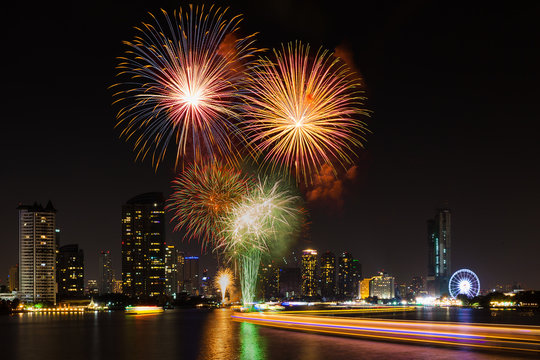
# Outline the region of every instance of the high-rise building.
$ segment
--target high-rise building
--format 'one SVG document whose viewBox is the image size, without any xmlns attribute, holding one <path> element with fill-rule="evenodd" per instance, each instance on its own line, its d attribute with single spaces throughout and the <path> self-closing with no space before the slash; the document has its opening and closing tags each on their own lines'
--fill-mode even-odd
<svg viewBox="0 0 540 360">
<path fill-rule="evenodd" d="M 184 271 L 185 257 L 184 252 L 180 251 L 177 251 L 177 283 L 177 293 L 185 292 L 184 287 Z"/>
<path fill-rule="evenodd" d="M 122 282 L 121 280 L 113 279 L 112 284 L 112 293 L 117 294 L 121 294 L 122 292 Z"/>
<path fill-rule="evenodd" d="M 358 275 L 354 272 L 358 270 L 353 268 L 353 258 L 351 254 L 347 252 L 343 252 L 339 258 L 338 263 L 338 291 L 340 299 L 352 299 L 356 296 L 358 289 Z"/>
<path fill-rule="evenodd" d="M 307 297 L 312 297 L 317 295 L 317 250 L 307 249 L 302 251 L 301 270 L 302 285 L 301 288 L 302 292 L 302 296 Z"/>
<path fill-rule="evenodd" d="M 50 200 L 45 207 L 34 203 L 34 205 L 22 205 L 18 206 L 19 216 L 19 289 L 25 301 L 36 302 L 47 301 L 56 303 L 56 255 L 55 232 L 56 211 Z"/>
<path fill-rule="evenodd" d="M 371 296 L 370 295 L 371 282 L 372 278 L 365 278 L 358 283 L 360 283 L 359 288 L 359 298 L 362 299 L 366 299 Z"/>
<path fill-rule="evenodd" d="M 8 286 L 11 292 L 12 291 L 19 291 L 19 268 L 18 264 L 14 265 L 14 266 L 10 267 L 8 275 Z"/>
<path fill-rule="evenodd" d="M 326 251 L 320 258 L 320 282 L 321 296 L 326 299 L 333 299 L 336 294 L 336 260 L 335 256 L 332 252 Z"/>
<path fill-rule="evenodd" d="M 171 296 L 175 296 L 178 290 L 178 253 L 176 247 L 173 245 L 167 245 L 165 253 L 165 291 L 166 295 Z"/>
<path fill-rule="evenodd" d="M 163 193 L 145 193 L 128 200 L 122 207 L 122 271 L 123 293 L 134 298 L 145 298 L 165 294 L 165 233 L 164 202 Z"/>
<path fill-rule="evenodd" d="M 409 287 L 411 291 L 411 293 L 415 296 L 417 296 L 421 294 L 425 291 L 425 281 L 424 277 L 420 276 L 414 276 Z"/>
<path fill-rule="evenodd" d="M 351 294 L 354 299 L 359 298 L 359 283 L 362 278 L 362 271 L 360 261 L 357 259 L 353 259 L 351 263 L 351 274 L 352 292 Z"/>
<path fill-rule="evenodd" d="M 395 297 L 395 279 L 387 274 L 383 272 L 379 272 L 379 274 L 371 279 L 370 284 L 370 297 L 376 297 L 379 299 L 391 299 Z"/>
<path fill-rule="evenodd" d="M 279 270 L 273 261 L 266 264 L 261 264 L 259 272 L 259 276 L 260 292 L 261 298 L 266 300 L 270 300 L 278 297 L 279 285 Z"/>
<path fill-rule="evenodd" d="M 188 295 L 195 296 L 199 296 L 199 257 L 195 256 L 188 256 L 184 258 L 183 275 L 183 289 Z"/>
<path fill-rule="evenodd" d="M 98 283 L 97 280 L 91 279 L 90 278 L 87 282 L 87 287 L 86 285 L 85 293 L 89 295 L 98 295 L 99 293 Z"/>
<path fill-rule="evenodd" d="M 301 281 L 302 283 L 301 269 L 297 267 L 287 268 L 289 267 L 279 268 L 279 280 L 278 278 L 279 286 L 279 297 L 288 299 L 292 298 L 298 298 L 301 293 Z"/>
<path fill-rule="evenodd" d="M 99 282 L 98 280 L 99 292 L 101 294 L 108 294 L 113 293 L 113 284 L 114 272 L 112 266 L 112 262 L 111 255 L 109 249 L 104 251 L 100 251 L 99 256 Z"/>
<path fill-rule="evenodd" d="M 427 281 L 428 293 L 433 296 L 439 296 L 448 292 L 448 282 L 451 275 L 451 213 L 449 209 L 445 208 L 438 210 L 434 218 L 427 221 L 428 241 L 428 272 Z"/>
<path fill-rule="evenodd" d="M 213 291 L 212 277 L 209 274 L 209 273 L 208 269 L 203 269 L 200 284 L 200 294 L 205 297 L 209 297 L 212 295 Z"/>
<path fill-rule="evenodd" d="M 83 250 L 79 248 L 77 244 L 66 245 L 61 246 L 58 251 L 58 258 L 57 262 L 58 266 L 58 296 L 62 298 L 77 297 L 84 296 L 84 255 Z"/>
</svg>

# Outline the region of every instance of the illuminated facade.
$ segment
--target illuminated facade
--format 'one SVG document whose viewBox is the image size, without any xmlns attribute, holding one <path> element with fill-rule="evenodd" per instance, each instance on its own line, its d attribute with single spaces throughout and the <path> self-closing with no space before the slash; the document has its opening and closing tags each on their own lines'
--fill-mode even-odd
<svg viewBox="0 0 540 360">
<path fill-rule="evenodd" d="M 265 300 L 270 300 L 278 297 L 279 287 L 279 270 L 273 262 L 268 264 L 261 264 L 259 272 L 260 296 L 262 298 Z"/>
<path fill-rule="evenodd" d="M 98 283 L 97 280 L 91 279 L 89 280 L 87 280 L 87 285 L 85 291 L 86 294 L 89 295 L 98 295 L 99 293 Z"/>
<path fill-rule="evenodd" d="M 18 207 L 19 215 L 19 289 L 25 301 L 34 302 L 46 301 L 56 303 L 56 253 L 55 230 L 56 212 L 50 200 L 45 208 L 35 203 L 32 205 L 21 205 Z"/>
<path fill-rule="evenodd" d="M 317 295 L 317 250 L 307 249 L 302 252 L 301 268 L 301 272 L 302 284 L 301 286 L 302 296 L 307 297 L 312 297 Z"/>
<path fill-rule="evenodd" d="M 367 299 L 369 296 L 370 298 L 370 290 L 371 282 L 372 278 L 365 278 L 359 282 L 359 298 L 362 299 Z"/>
<path fill-rule="evenodd" d="M 132 198 L 122 206 L 122 293 L 134 298 L 142 299 L 165 294 L 165 234 L 164 199 L 162 193 L 145 193 Z"/>
<path fill-rule="evenodd" d="M 376 297 L 379 299 L 391 299 L 395 297 L 395 281 L 394 277 L 389 276 L 383 272 L 379 272 L 379 274 L 371 279 L 370 284 L 370 297 Z"/>
<path fill-rule="evenodd" d="M 435 217 L 427 221 L 428 241 L 428 265 L 427 288 L 429 294 L 433 296 L 439 296 L 448 292 L 448 282 L 451 275 L 451 213 L 449 209 L 439 209 Z"/>
<path fill-rule="evenodd" d="M 326 251 L 320 258 L 320 282 L 321 296 L 326 299 L 333 299 L 336 294 L 336 260 L 335 256 L 332 252 Z"/>
<path fill-rule="evenodd" d="M 177 292 L 178 288 L 178 256 L 176 247 L 173 245 L 167 245 L 165 251 L 165 291 L 166 295 L 171 296 L 175 296 Z"/>
<path fill-rule="evenodd" d="M 114 276 L 110 251 L 100 251 L 99 256 L 99 294 L 106 294 L 113 293 L 112 284 Z"/>
<path fill-rule="evenodd" d="M 344 299 L 352 299 L 357 297 L 358 291 L 358 282 L 361 276 L 360 272 L 360 265 L 358 261 L 354 259 L 350 253 L 345 252 L 339 257 L 338 266 L 338 292 L 339 298 Z"/>
<path fill-rule="evenodd" d="M 185 257 L 184 252 L 180 251 L 177 250 L 177 293 L 185 292 L 183 280 L 184 274 Z"/>
<path fill-rule="evenodd" d="M 57 281 L 58 285 L 58 296 L 62 298 L 76 297 L 80 297 L 84 296 L 84 254 L 83 250 L 79 248 L 77 244 L 61 246 L 58 251 L 58 258 L 57 262 L 58 266 L 58 277 Z"/>
</svg>

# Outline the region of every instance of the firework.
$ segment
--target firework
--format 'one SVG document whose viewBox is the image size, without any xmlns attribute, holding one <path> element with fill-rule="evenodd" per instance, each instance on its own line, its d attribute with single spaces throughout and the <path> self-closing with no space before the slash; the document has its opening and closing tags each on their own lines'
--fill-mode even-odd
<svg viewBox="0 0 540 360">
<path fill-rule="evenodd" d="M 249 191 L 251 184 L 250 178 L 228 166 L 213 163 L 201 166 L 192 164 L 173 181 L 173 192 L 165 208 L 173 214 L 171 221 L 176 223 L 174 230 L 185 229 L 185 236 L 189 238 L 199 238 L 203 251 L 209 243 L 215 243 L 221 233 L 222 217 L 228 213 L 232 206 L 239 202 Z"/>
<path fill-rule="evenodd" d="M 291 193 L 279 180 L 272 185 L 267 181 L 260 181 L 243 200 L 235 204 L 229 211 L 229 215 L 224 218 L 221 243 L 217 244 L 216 249 L 223 248 L 225 254 L 239 262 L 240 268 L 240 281 L 242 292 L 242 299 L 245 304 L 253 303 L 255 296 L 256 284 L 261 255 L 267 253 L 279 243 L 289 241 L 298 225 L 300 212 L 298 205 L 299 198 Z"/>
<path fill-rule="evenodd" d="M 263 58 L 253 67 L 246 96 L 246 108 L 248 116 L 245 129 L 248 142 L 271 169 L 286 169 L 292 173 L 298 182 L 311 183 L 313 174 L 324 164 L 330 164 L 335 173 L 336 166 L 344 167 L 352 162 L 352 157 L 355 149 L 362 146 L 365 140 L 364 135 L 367 131 L 366 124 L 358 118 L 369 114 L 362 108 L 363 100 L 360 81 L 342 60 L 325 51 L 319 50 L 312 58 L 309 46 L 298 43 L 289 43 L 287 47 L 283 46 L 281 50 L 274 50 L 275 60 Z"/>
<path fill-rule="evenodd" d="M 220 289 L 222 297 L 222 304 L 225 303 L 225 298 L 226 292 L 229 287 L 232 283 L 233 279 L 233 274 L 231 270 L 227 268 L 218 271 L 215 282 L 216 286 Z"/>
<path fill-rule="evenodd" d="M 240 15 L 227 19 L 226 10 L 216 8 L 194 7 L 190 5 L 189 10 L 176 12 L 170 17 L 163 9 L 163 27 L 153 14 L 151 23 L 145 23 L 135 29 L 139 32 L 133 40 L 124 42 L 127 48 L 124 56 L 119 58 L 118 75 L 123 81 L 112 86 L 119 89 L 113 96 L 122 106 L 117 115 L 118 126 L 123 126 L 122 136 L 128 139 L 133 138 L 138 157 L 144 158 L 151 154 L 152 164 L 157 167 L 165 155 L 169 143 L 176 142 L 176 162 L 188 156 L 198 160 L 204 157 L 212 159 L 218 158 L 234 162 L 236 154 L 235 142 L 243 140 L 236 126 L 239 88 L 244 80 L 244 70 L 255 52 L 253 48 L 254 36 L 237 39 L 236 35 L 241 19 Z"/>
</svg>

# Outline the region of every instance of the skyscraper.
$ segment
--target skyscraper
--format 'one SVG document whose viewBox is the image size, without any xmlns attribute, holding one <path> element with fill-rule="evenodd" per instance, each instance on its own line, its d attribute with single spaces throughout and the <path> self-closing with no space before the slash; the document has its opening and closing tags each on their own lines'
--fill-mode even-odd
<svg viewBox="0 0 540 360">
<path fill-rule="evenodd" d="M 360 262 L 358 259 L 353 259 L 351 265 L 351 269 L 352 297 L 356 299 L 357 298 L 359 298 L 359 284 L 362 278 L 362 270 Z"/>
<path fill-rule="evenodd" d="M 184 257 L 183 276 L 183 289 L 188 295 L 195 296 L 199 296 L 199 258 L 195 256 Z"/>
<path fill-rule="evenodd" d="M 32 205 L 21 205 L 18 207 L 19 215 L 19 282 L 20 292 L 23 293 L 24 300 L 32 302 L 48 301 L 56 303 L 56 256 L 55 231 L 56 211 L 50 200 L 45 208 L 35 203 Z"/>
<path fill-rule="evenodd" d="M 312 297 L 317 295 L 317 250 L 307 249 L 302 251 L 301 270 L 302 285 L 301 288 L 302 292 L 302 296 L 307 297 Z"/>
<path fill-rule="evenodd" d="M 273 261 L 266 264 L 261 264 L 259 272 L 259 280 L 260 286 L 261 298 L 268 300 L 278 297 L 279 283 L 279 270 Z"/>
<path fill-rule="evenodd" d="M 178 293 L 185 292 L 184 285 L 184 273 L 185 257 L 184 252 L 180 251 L 177 251 L 177 280 L 178 284 L 177 285 L 177 291 Z"/>
<path fill-rule="evenodd" d="M 58 266 L 58 277 L 57 281 L 58 285 L 58 296 L 62 298 L 76 297 L 80 297 L 84 295 L 84 255 L 83 250 L 79 248 L 77 244 L 61 246 L 58 251 L 58 258 L 57 262 Z"/>
<path fill-rule="evenodd" d="M 104 251 L 100 251 L 99 256 L 99 276 L 98 285 L 100 294 L 108 294 L 113 293 L 113 282 L 114 274 L 113 272 L 111 255 L 109 250 Z"/>
<path fill-rule="evenodd" d="M 353 258 L 351 254 L 347 252 L 343 252 L 339 258 L 338 267 L 338 291 L 340 299 L 351 299 L 355 297 L 357 292 L 358 283 L 354 283 L 355 279 L 357 279 L 357 275 L 354 275 L 353 270 Z"/>
<path fill-rule="evenodd" d="M 427 286 L 429 295 L 438 296 L 448 292 L 448 282 L 451 275 L 451 213 L 449 209 L 444 208 L 438 210 L 434 218 L 427 221 L 428 241 L 428 267 Z"/>
<path fill-rule="evenodd" d="M 335 297 L 336 287 L 336 262 L 335 255 L 331 252 L 327 251 L 321 256 L 320 261 L 320 271 L 321 273 L 320 280 L 321 296 L 326 299 L 332 299 Z"/>
<path fill-rule="evenodd" d="M 300 296 L 301 290 L 301 281 L 302 283 L 301 269 L 297 267 L 293 267 L 289 268 L 288 267 L 284 267 L 279 269 L 279 277 L 278 281 L 279 285 L 279 296 L 283 298 L 296 298 Z"/>
<path fill-rule="evenodd" d="M 162 193 L 145 193 L 132 198 L 122 206 L 122 272 L 123 294 L 136 298 L 145 298 L 165 294 L 165 238 L 164 199 Z"/>
<path fill-rule="evenodd" d="M 167 245 L 165 253 L 165 293 L 169 296 L 175 296 L 177 292 L 178 288 L 178 254 L 175 245 Z"/>
</svg>

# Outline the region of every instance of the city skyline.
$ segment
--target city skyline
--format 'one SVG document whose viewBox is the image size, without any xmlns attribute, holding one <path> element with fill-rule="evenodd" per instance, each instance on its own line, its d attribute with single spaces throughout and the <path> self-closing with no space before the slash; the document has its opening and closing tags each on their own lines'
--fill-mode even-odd
<svg viewBox="0 0 540 360">
<path fill-rule="evenodd" d="M 534 271 L 539 249 L 535 227 L 538 216 L 539 146 L 532 132 L 537 94 L 535 75 L 539 52 L 530 45 L 539 33 L 526 21 L 515 24 L 505 14 L 527 17 L 535 13 L 536 5 L 516 9 L 495 9 L 487 15 L 479 4 L 447 8 L 439 4 L 382 6 L 377 4 L 361 5 L 371 16 L 359 25 L 331 5 L 310 5 L 308 11 L 296 4 L 286 12 L 269 7 L 261 12 L 247 2 L 230 2 L 231 8 L 246 14 L 245 31 L 261 31 L 260 42 L 271 46 L 296 38 L 334 49 L 345 43 L 366 81 L 373 116 L 369 123 L 375 134 L 368 137 L 367 149 L 360 154 L 355 181 L 344 181 L 342 195 L 322 201 L 313 194 L 308 203 L 311 214 L 311 231 L 297 246 L 338 253 L 349 250 L 360 260 L 367 275 L 382 269 L 405 278 L 425 273 L 425 222 L 446 200 L 453 212 L 453 268 L 471 267 L 489 284 L 521 282 L 531 288 L 540 287 Z M 107 87 L 114 82 L 114 57 L 120 54 L 121 40 L 130 37 L 132 27 L 161 6 L 172 11 L 178 4 L 165 2 L 158 4 L 137 4 L 128 8 L 118 5 L 98 5 L 89 12 L 73 3 L 71 11 L 79 15 L 55 20 L 60 12 L 51 3 L 20 19 L 24 11 L 13 11 L 15 21 L 40 24 L 43 18 L 53 19 L 35 41 L 35 48 L 50 54 L 38 68 L 26 58 L 15 35 L 8 38 L 14 59 L 28 70 L 7 75 L 8 87 L 17 90 L 8 96 L 7 118 L 16 119 L 7 123 L 6 135 L 1 147 L 4 189 L 8 189 L 0 206 L 2 244 L 7 249 L 0 254 L 0 277 L 5 283 L 9 268 L 17 263 L 16 204 L 52 201 L 59 210 L 57 217 L 63 244 L 78 243 L 84 251 L 90 279 L 98 279 L 97 259 L 100 249 L 110 249 L 117 274 L 121 262 L 119 208 L 126 198 L 152 190 L 169 195 L 169 184 L 175 175 L 170 166 L 153 171 L 149 162 L 136 161 L 129 145 L 118 140 L 119 131 L 112 129 L 115 117 Z M 200 255 L 197 242 L 180 242 L 181 234 L 172 234 L 167 219 L 167 241 L 189 254 Z M 48 157 L 37 160 L 33 155 L 40 152 L 45 141 L 48 145 Z M 350 34 L 353 26 L 366 36 L 360 44 Z M 103 48 L 106 54 L 89 51 L 88 46 Z M 30 38 L 33 30 L 22 27 L 23 36 Z M 212 255 L 201 256 L 201 262 L 212 263 Z M 458 25 L 453 20 L 458 14 L 462 20 Z M 66 61 L 74 56 L 82 63 Z M 69 84 L 81 84 L 74 92 Z M 95 30 L 96 17 L 102 25 Z M 506 126 L 510 118 L 516 127 Z M 28 85 L 38 90 L 29 92 Z M 52 43 L 44 39 L 60 39 Z"/>
</svg>

